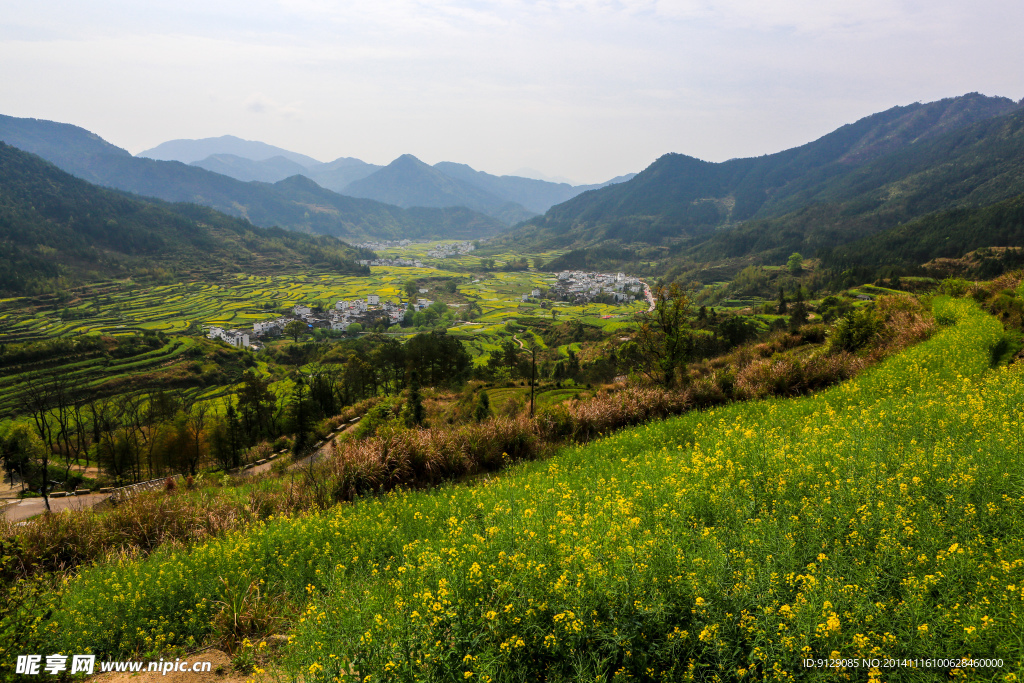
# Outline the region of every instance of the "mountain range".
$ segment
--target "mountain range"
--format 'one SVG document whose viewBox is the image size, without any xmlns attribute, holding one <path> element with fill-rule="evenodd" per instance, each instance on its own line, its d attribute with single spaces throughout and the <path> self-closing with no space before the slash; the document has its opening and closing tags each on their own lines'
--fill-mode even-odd
<svg viewBox="0 0 1024 683">
<path fill-rule="evenodd" d="M 372 200 L 341 195 L 324 188 L 304 176 L 296 175 L 274 183 L 246 182 L 180 162 L 136 157 L 80 127 L 47 121 L 0 116 L 0 141 L 40 156 L 67 172 L 91 183 L 171 202 L 186 202 L 207 206 L 265 227 L 278 226 L 298 231 L 330 235 L 349 241 L 371 239 L 430 238 L 476 239 L 496 234 L 507 226 L 496 219 L 464 207 L 406 209 Z"/>
<path fill-rule="evenodd" d="M 1020 203 L 1014 200 L 1024 194 L 1024 102 L 974 93 L 933 102 L 899 106 L 861 119 L 807 144 L 770 155 L 713 163 L 676 153 L 665 154 L 635 177 L 624 177 L 598 187 L 574 186 L 520 177 L 489 175 L 462 164 L 443 162 L 431 166 L 408 154 L 383 167 L 371 167 L 358 159 L 344 158 L 314 167 L 321 172 L 350 173 L 343 195 L 326 188 L 311 178 L 310 159 L 267 145 L 227 137 L 151 149 L 152 154 L 191 156 L 212 152 L 198 161 L 251 179 L 246 181 L 183 162 L 136 157 L 83 129 L 65 124 L 0 116 L 0 140 L 38 155 L 83 180 L 148 197 L 207 206 L 262 226 L 277 226 L 354 241 L 369 238 L 476 238 L 494 235 L 494 248 L 514 247 L 518 251 L 566 251 L 551 267 L 601 267 L 615 263 L 662 263 L 657 272 L 711 279 L 746 263 L 782 263 L 794 250 L 834 267 L 866 268 L 868 263 L 909 266 L 913 260 L 962 256 L 953 252 L 987 247 L 1018 246 Z M 878 254 L 876 245 L 891 245 L 891 254 Z M 288 176 L 268 183 L 269 172 Z M 263 157 L 252 160 L 234 152 Z"/>
<path fill-rule="evenodd" d="M 403 207 L 437 207 L 463 206 L 497 218 L 507 224 L 513 224 L 547 211 L 552 206 L 587 191 L 627 180 L 636 174 L 620 176 L 600 184 L 574 186 L 567 183 L 511 175 L 497 176 L 476 170 L 465 164 L 442 162 L 429 166 L 410 154 L 403 155 L 386 166 L 370 164 L 351 157 L 343 157 L 325 164 L 310 157 L 260 142 L 249 141 L 228 135 L 197 140 L 174 140 L 137 154 L 142 157 L 187 163 L 243 181 L 277 182 L 294 175 L 304 175 L 325 188 L 344 195 L 371 199 Z"/>
<path fill-rule="evenodd" d="M 170 204 L 156 200 L 146 200 L 96 186 L 66 173 L 39 157 L 0 142 L 0 292 L 20 294 L 65 289 L 76 282 L 114 276 L 122 277 L 159 271 L 190 272 L 263 272 L 312 264 L 338 272 L 356 274 L 368 272 L 355 261 L 372 257 L 372 252 L 355 249 L 331 237 L 310 235 L 281 229 L 264 229 L 196 204 Z"/>
<path fill-rule="evenodd" d="M 712 163 L 681 154 L 665 154 L 630 181 L 585 193 L 556 206 L 501 239 L 527 249 L 572 249 L 571 258 L 559 265 L 607 260 L 673 256 L 693 263 L 754 256 L 767 262 L 783 262 L 793 250 L 812 256 L 942 210 L 983 207 L 1024 193 L 1024 103 L 973 93 L 959 97 L 892 108 L 857 121 L 805 145 L 771 155 Z"/>
</svg>

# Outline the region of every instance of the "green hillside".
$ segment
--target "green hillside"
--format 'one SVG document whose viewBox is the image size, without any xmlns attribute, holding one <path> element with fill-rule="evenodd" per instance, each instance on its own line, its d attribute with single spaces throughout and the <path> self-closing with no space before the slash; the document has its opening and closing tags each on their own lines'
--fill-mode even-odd
<svg viewBox="0 0 1024 683">
<path fill-rule="evenodd" d="M 826 252 L 821 256 L 825 266 L 837 271 L 853 269 L 872 273 L 895 268 L 911 270 L 933 259 L 955 259 L 980 248 L 1024 246 L 1024 194 L 980 209 L 955 209 L 933 214 Z M 998 272 L 979 272 L 978 277 L 990 277 Z"/>
<path fill-rule="evenodd" d="M 935 102 L 893 108 L 844 127 L 807 145 L 763 157 L 712 163 L 673 153 L 662 157 L 629 182 L 587 193 L 561 204 L 511 234 L 507 240 L 553 248 L 619 245 L 635 253 L 653 245 L 686 260 L 703 261 L 751 256 L 777 261 L 796 251 L 809 255 L 938 211 L 958 207 L 980 207 L 1024 193 L 1024 113 L 1014 101 L 974 94 Z"/>
<path fill-rule="evenodd" d="M 0 292 L 22 293 L 66 287 L 76 281 L 127 275 L 160 268 L 185 272 L 223 269 L 256 271 L 315 264 L 343 273 L 363 273 L 365 269 L 354 262 L 369 255 L 330 237 L 309 235 L 276 229 L 263 229 L 203 207 L 141 200 L 79 180 L 37 157 L 0 142 Z"/>
<path fill-rule="evenodd" d="M 177 162 L 135 157 L 81 128 L 47 121 L 0 116 L 0 141 L 41 156 L 73 175 L 96 184 L 172 202 L 188 202 L 207 206 L 265 227 L 278 226 L 295 230 L 329 235 L 352 241 L 365 239 L 436 238 L 474 239 L 495 234 L 506 226 L 502 222 L 471 210 L 437 209 L 413 213 L 393 205 L 336 194 L 301 176 L 292 177 L 274 184 L 241 181 L 197 167 Z"/>
<path fill-rule="evenodd" d="M 432 491 L 402 491 L 294 518 L 278 518 L 187 550 L 165 548 L 142 560 L 125 558 L 97 564 L 0 617 L 6 652 L 96 652 L 102 660 L 194 649 L 229 638 L 251 662 L 266 652 L 260 640 L 271 633 L 290 634 L 274 665 L 289 679 L 346 681 L 354 670 L 364 680 L 835 680 L 836 669 L 804 667 L 804 658 L 858 660 L 845 671 L 856 681 L 869 678 L 861 659 L 999 659 L 1000 665 L 917 664 L 900 671 L 899 680 L 946 680 L 951 674 L 984 680 L 1024 675 L 1024 654 L 1018 633 L 1024 582 L 1024 533 L 1016 521 L 1024 511 L 1018 407 L 1024 396 L 1020 367 L 992 367 L 993 352 L 1004 334 L 1001 324 L 969 302 L 939 298 L 934 304 L 946 330 L 847 383 L 811 397 L 734 404 L 633 429 L 487 479 Z"/>
</svg>

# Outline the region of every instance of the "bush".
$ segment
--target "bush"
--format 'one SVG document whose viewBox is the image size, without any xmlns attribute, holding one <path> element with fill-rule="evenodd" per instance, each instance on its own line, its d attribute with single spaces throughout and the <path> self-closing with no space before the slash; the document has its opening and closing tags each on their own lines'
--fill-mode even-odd
<svg viewBox="0 0 1024 683">
<path fill-rule="evenodd" d="M 389 426 L 396 429 L 400 424 L 399 416 L 404 402 L 400 397 L 387 397 L 376 403 L 362 418 L 353 432 L 354 437 L 358 439 L 364 439 L 374 436 L 381 428 Z"/>
<path fill-rule="evenodd" d="M 854 352 L 868 345 L 872 340 L 882 329 L 881 320 L 875 315 L 874 311 L 868 308 L 863 308 L 857 311 L 852 312 L 841 318 L 830 335 L 830 350 L 835 353 L 842 352 Z"/>
</svg>

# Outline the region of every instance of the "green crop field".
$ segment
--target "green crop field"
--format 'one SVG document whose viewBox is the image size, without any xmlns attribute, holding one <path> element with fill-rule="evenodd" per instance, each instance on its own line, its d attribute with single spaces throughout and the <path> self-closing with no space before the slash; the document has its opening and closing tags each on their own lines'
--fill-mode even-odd
<svg viewBox="0 0 1024 683">
<path fill-rule="evenodd" d="M 423 267 L 373 267 L 370 277 L 343 276 L 307 271 L 285 276 L 233 276 L 216 283 L 183 282 L 145 287 L 129 282 L 107 282 L 75 290 L 66 305 L 49 299 L 10 299 L 0 302 L 0 339 L 10 344 L 86 334 L 126 335 L 150 330 L 171 334 L 187 332 L 190 325 L 250 328 L 255 321 L 273 319 L 297 304 L 320 304 L 328 308 L 339 300 L 351 300 L 378 293 L 384 300 L 398 301 L 407 279 L 458 278 L 458 296 L 467 304 L 477 304 L 483 313 L 470 324 L 455 324 L 450 331 L 468 340 L 480 338 L 472 347 L 479 356 L 496 347 L 494 337 L 506 336 L 502 326 L 520 316 L 537 315 L 551 317 L 551 312 L 541 309 L 538 300 L 521 301 L 521 295 L 535 288 L 548 289 L 555 281 L 553 274 L 530 271 L 485 273 L 480 277 L 468 277 L 466 273 Z M 571 304 L 557 301 L 553 307 L 557 320 L 576 319 L 611 330 L 630 326 L 632 317 L 644 305 Z M 406 329 L 401 334 L 412 335 L 418 330 Z"/>
<path fill-rule="evenodd" d="M 1004 333 L 1000 323 L 967 301 L 936 299 L 937 318 L 956 324 L 846 383 L 811 397 L 738 403 L 632 429 L 479 482 L 373 498 L 296 518 L 276 519 L 185 551 L 168 547 L 141 561 L 127 558 L 85 569 L 29 608 L 41 617 L 12 645 L 25 652 L 96 652 L 111 660 L 203 645 L 214 622 L 294 606 L 282 667 L 289 679 L 343 681 L 351 664 L 368 680 L 833 680 L 842 672 L 859 681 L 870 677 L 858 662 L 867 659 L 992 658 L 1001 663 L 955 671 L 973 680 L 1014 680 L 1024 674 L 1020 619 L 1024 605 L 1024 470 L 1022 466 L 1024 381 L 1021 366 L 992 367 L 992 355 Z M 949 666 L 920 664 L 899 670 L 899 680 L 947 680 Z M 805 658 L 857 660 L 858 670 L 804 668 Z"/>
</svg>

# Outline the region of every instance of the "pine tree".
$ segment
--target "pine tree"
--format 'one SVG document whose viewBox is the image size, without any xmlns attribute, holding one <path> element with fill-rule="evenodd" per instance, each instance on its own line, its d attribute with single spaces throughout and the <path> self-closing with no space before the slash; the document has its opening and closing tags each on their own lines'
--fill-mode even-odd
<svg viewBox="0 0 1024 683">
<path fill-rule="evenodd" d="M 492 414 L 489 397 L 486 391 L 481 389 L 478 395 L 474 412 L 474 417 L 477 422 L 481 422 L 491 416 Z"/>
<path fill-rule="evenodd" d="M 422 402 L 422 398 L 418 374 L 415 370 L 410 373 L 409 389 L 409 393 L 405 409 L 406 424 L 410 427 L 423 425 L 425 412 Z"/>
</svg>

